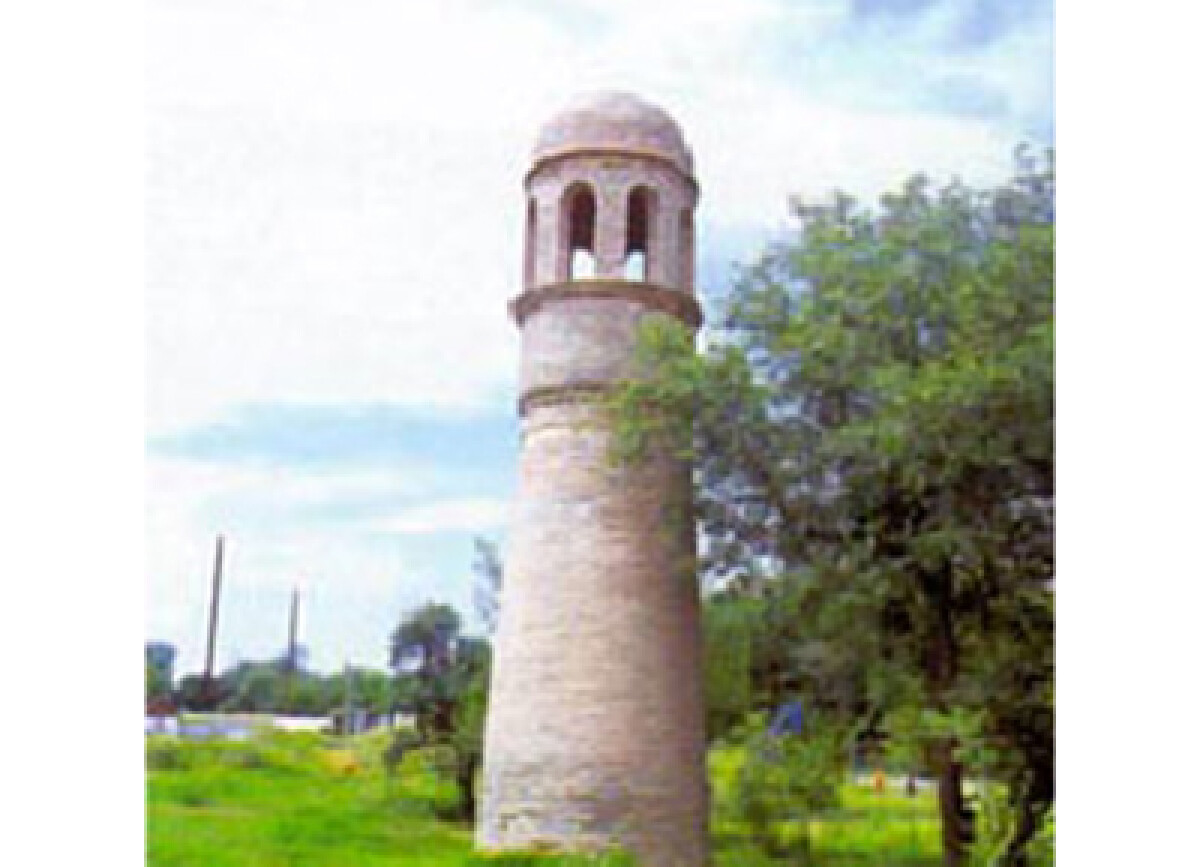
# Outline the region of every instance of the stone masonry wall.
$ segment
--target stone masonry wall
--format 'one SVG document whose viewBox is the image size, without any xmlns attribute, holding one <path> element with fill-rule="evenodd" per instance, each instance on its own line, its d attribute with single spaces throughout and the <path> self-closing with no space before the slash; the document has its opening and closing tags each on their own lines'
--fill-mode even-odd
<svg viewBox="0 0 1200 867">
<path fill-rule="evenodd" d="M 697 867 L 703 863 L 707 802 L 703 766 L 704 747 L 698 597 L 688 499 L 691 489 L 686 467 L 661 457 L 633 467 L 612 467 L 608 457 L 609 436 L 594 405 L 585 402 L 536 408 L 523 421 L 520 490 L 506 566 L 502 614 L 494 661 L 480 842 L 487 847 L 518 847 L 543 843 L 578 846 L 618 840 L 632 847 L 650 867 Z"/>
<path fill-rule="evenodd" d="M 597 152 L 584 145 L 577 151 L 540 158 L 525 183 L 533 215 L 527 215 L 525 290 L 510 307 L 522 332 L 520 404 L 522 423 L 519 485 L 508 545 L 492 669 L 477 843 L 486 850 L 543 845 L 577 848 L 618 842 L 631 848 L 645 867 L 699 867 L 706 863 L 707 791 L 704 751 L 700 616 L 688 466 L 660 453 L 634 465 L 616 465 L 610 455 L 611 436 L 597 396 L 632 374 L 637 327 L 646 315 L 671 315 L 697 327 L 700 313 L 692 297 L 692 216 L 698 189 L 678 159 L 632 152 Z M 595 279 L 569 280 L 564 192 L 579 181 L 591 186 L 596 200 Z M 646 281 L 622 280 L 629 192 L 641 184 L 652 192 Z M 666 115 L 644 111 L 651 128 L 682 142 Z"/>
</svg>

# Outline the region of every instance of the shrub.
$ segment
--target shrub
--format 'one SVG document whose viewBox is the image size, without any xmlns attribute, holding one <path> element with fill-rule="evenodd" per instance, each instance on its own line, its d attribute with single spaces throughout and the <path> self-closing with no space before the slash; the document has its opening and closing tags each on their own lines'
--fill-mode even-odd
<svg viewBox="0 0 1200 867">
<path fill-rule="evenodd" d="M 145 752 L 147 769 L 157 771 L 179 771 L 202 767 L 226 767 L 251 770 L 266 770 L 289 773 L 304 773 L 310 767 L 318 745 L 310 736 L 258 731 L 245 740 L 226 740 L 218 738 L 195 740 L 168 735 L 154 735 L 146 738 Z"/>
<path fill-rule="evenodd" d="M 746 757 L 737 775 L 731 804 L 733 816 L 750 834 L 768 856 L 788 859 L 792 864 L 814 864 L 809 824 L 818 814 L 837 806 L 839 786 L 843 774 L 842 761 L 844 753 L 841 734 L 832 730 L 812 730 L 802 736 L 788 735 L 775 737 L 759 732 L 750 737 L 746 746 Z"/>
<path fill-rule="evenodd" d="M 189 745 L 172 736 L 151 736 L 146 738 L 145 753 L 146 769 L 151 770 L 182 770 L 192 767 L 194 754 Z"/>
<path fill-rule="evenodd" d="M 395 731 L 390 742 L 382 754 L 383 764 L 389 774 L 394 773 L 403 761 L 405 755 L 413 750 L 419 749 L 422 745 L 422 740 L 420 736 L 414 729 L 402 728 Z"/>
<path fill-rule="evenodd" d="M 324 765 L 335 773 L 348 776 L 356 774 L 361 770 L 361 766 L 355 754 L 348 750 L 328 750 L 323 755 Z"/>
</svg>

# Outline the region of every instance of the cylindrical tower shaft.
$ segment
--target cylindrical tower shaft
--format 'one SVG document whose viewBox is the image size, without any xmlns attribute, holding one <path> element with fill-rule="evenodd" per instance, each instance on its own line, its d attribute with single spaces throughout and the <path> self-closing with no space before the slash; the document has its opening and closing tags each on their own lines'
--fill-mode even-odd
<svg viewBox="0 0 1200 867">
<path fill-rule="evenodd" d="M 629 846 L 649 867 L 698 867 L 705 862 L 707 805 L 704 752 L 700 622 L 688 466 L 662 452 L 627 465 L 614 462 L 602 396 L 632 374 L 638 325 L 648 316 L 672 316 L 697 328 L 701 314 L 690 292 L 691 217 L 696 195 L 690 157 L 675 125 L 662 112 L 630 96 L 603 95 L 548 125 L 526 183 L 530 198 L 527 214 L 526 288 L 511 307 L 522 333 L 520 477 L 502 593 L 485 738 L 485 775 L 477 842 L 484 848 Z M 591 255 L 596 262 L 577 272 L 576 260 Z"/>
</svg>

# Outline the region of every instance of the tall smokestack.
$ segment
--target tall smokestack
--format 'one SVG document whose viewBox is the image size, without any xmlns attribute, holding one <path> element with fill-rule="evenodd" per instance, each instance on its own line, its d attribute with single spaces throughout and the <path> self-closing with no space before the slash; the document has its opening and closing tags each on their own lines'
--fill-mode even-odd
<svg viewBox="0 0 1200 867">
<path fill-rule="evenodd" d="M 298 608 L 298 589 L 294 589 L 292 595 L 291 607 L 290 614 L 287 659 L 287 667 L 289 671 L 294 671 L 298 668 L 297 651 L 297 630 Z"/>
<path fill-rule="evenodd" d="M 213 684 L 213 670 L 220 595 L 223 558 L 223 536 L 217 536 L 212 587 L 206 657 L 203 680 L 204 698 L 206 704 L 215 700 L 215 692 Z"/>
</svg>

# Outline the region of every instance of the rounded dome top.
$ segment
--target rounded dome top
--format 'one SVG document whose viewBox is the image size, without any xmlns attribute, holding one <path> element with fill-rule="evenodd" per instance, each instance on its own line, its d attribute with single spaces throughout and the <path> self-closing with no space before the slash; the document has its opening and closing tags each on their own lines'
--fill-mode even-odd
<svg viewBox="0 0 1200 867">
<path fill-rule="evenodd" d="M 633 94 L 622 92 L 602 92 L 582 96 L 556 115 L 541 128 L 533 154 L 535 164 L 547 158 L 575 150 L 607 150 L 649 153 L 672 162 L 684 175 L 691 177 L 693 170 L 692 155 L 677 124 L 665 111 Z"/>
</svg>

